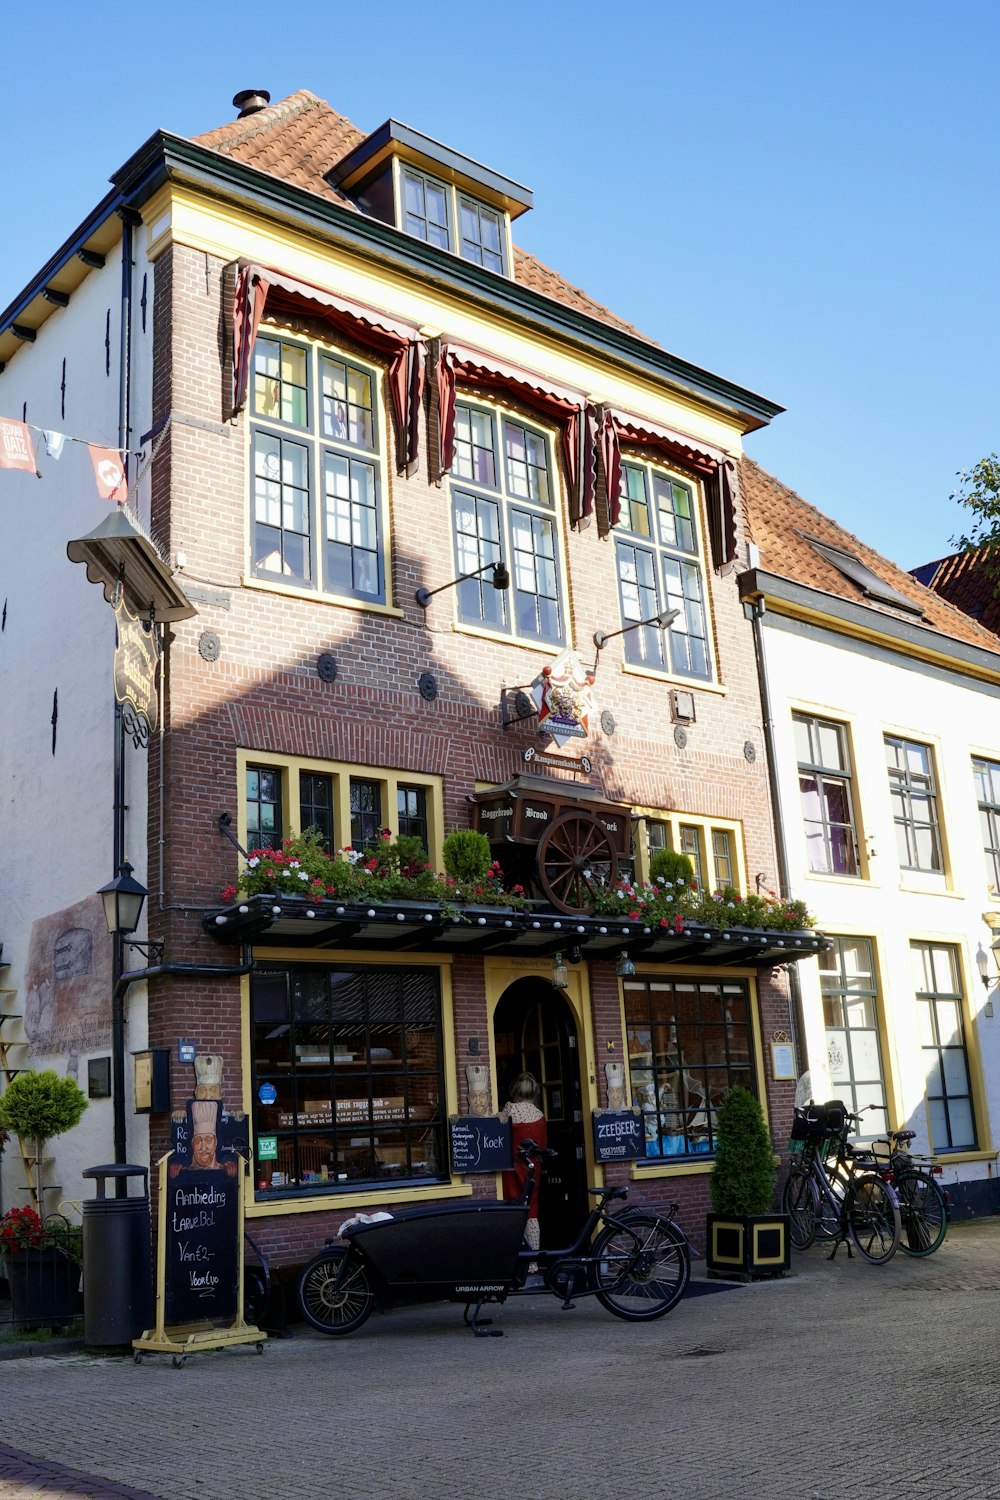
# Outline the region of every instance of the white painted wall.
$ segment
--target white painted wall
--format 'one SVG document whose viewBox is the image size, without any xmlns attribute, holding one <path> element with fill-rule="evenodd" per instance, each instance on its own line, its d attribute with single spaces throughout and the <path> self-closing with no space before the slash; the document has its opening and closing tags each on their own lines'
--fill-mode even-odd
<svg viewBox="0 0 1000 1500">
<path fill-rule="evenodd" d="M 2 997 L 5 1010 L 25 1013 L 25 973 L 32 922 L 77 904 L 113 877 L 113 684 L 114 616 L 102 593 L 66 555 L 66 543 L 93 530 L 108 514 L 109 502 L 98 498 L 89 453 L 82 443 L 67 443 L 58 462 L 47 456 L 41 434 L 33 433 L 41 478 L 0 470 L 0 607 L 6 600 L 6 623 L 0 639 L 0 935 L 9 969 L 0 972 L 0 984 L 17 992 Z M 22 346 L 0 375 L 0 414 L 31 424 L 115 448 L 118 440 L 121 267 L 118 250 L 110 251 L 104 268 L 90 272 L 64 309 L 59 309 L 41 326 L 35 343 Z M 49 1175 L 70 1201 L 93 1195 L 79 1178 L 82 1167 L 113 1159 L 111 1102 L 92 1101 L 79 1127 L 51 1146 L 56 1165 Z M 134 273 L 132 444 L 148 427 L 151 407 L 152 273 L 137 234 Z M 129 763 L 127 852 L 140 879 L 146 880 L 146 754 L 133 752 Z M 20 1156 L 12 1144 L 2 1159 L 0 1209 L 26 1202 Z M 141 992 L 130 1001 L 129 1050 L 146 1044 L 145 1002 Z M 69 1055 L 27 1057 L 23 1048 L 10 1061 L 64 1073 L 73 1066 Z M 149 1154 L 146 1123 L 133 1117 L 128 1093 L 129 1153 Z M 75 1059 L 80 1085 L 86 1093 L 88 1056 L 109 1056 L 110 1045 Z M 138 298 L 147 273 L 147 328 L 143 334 Z M 52 754 L 52 693 L 58 692 L 56 748 Z M 46 1208 L 55 1209 L 60 1193 L 47 1194 Z M 105 344 L 110 310 L 110 374 Z M 65 359 L 65 412 L 60 393 Z M 7 1022 L 5 1035 L 24 1035 Z"/>
<path fill-rule="evenodd" d="M 988 952 L 992 936 L 982 913 L 1000 907 L 1000 898 L 990 893 L 970 759 L 976 754 L 1000 760 L 1000 690 L 782 619 L 772 613 L 765 616 L 766 655 L 775 724 L 775 745 L 792 891 L 807 901 L 823 932 L 867 936 L 874 941 L 887 1036 L 883 1065 L 897 1109 L 896 1126 L 917 1130 L 915 1149 L 929 1149 L 923 1073 L 910 947 L 912 940 L 931 939 L 957 945 L 967 1003 L 967 1047 L 971 1069 L 981 1075 L 987 1110 L 977 1112 L 979 1154 L 946 1162 L 945 1182 L 990 1176 L 1000 1128 L 1000 996 L 995 983 L 987 996 L 974 959 L 981 945 Z M 815 875 L 808 870 L 792 726 L 792 710 L 823 714 L 848 725 L 854 764 L 854 795 L 859 841 L 868 850 L 867 880 Z M 899 869 L 883 742 L 885 733 L 896 733 L 934 747 L 947 870 L 946 876 L 920 875 Z M 814 1098 L 836 1097 L 837 1090 L 822 1075 L 826 1054 L 818 966 L 805 963 L 800 971 Z M 984 1014 L 988 997 L 997 1004 L 993 1018 Z"/>
</svg>

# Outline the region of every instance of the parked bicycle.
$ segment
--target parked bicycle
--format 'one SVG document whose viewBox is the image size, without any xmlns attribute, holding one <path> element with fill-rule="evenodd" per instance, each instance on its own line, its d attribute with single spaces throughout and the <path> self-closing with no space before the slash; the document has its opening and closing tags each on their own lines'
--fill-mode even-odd
<svg viewBox="0 0 1000 1500">
<path fill-rule="evenodd" d="M 949 1223 L 949 1196 L 935 1179 L 942 1174 L 942 1169 L 927 1158 L 914 1157 L 905 1147 L 916 1137 L 912 1130 L 886 1131 L 886 1138 L 872 1141 L 871 1149 L 878 1168 L 884 1175 L 888 1174 L 899 1201 L 902 1229 L 900 1247 L 903 1253 L 915 1257 L 925 1257 L 934 1253 L 944 1241 Z"/>
<path fill-rule="evenodd" d="M 831 1259 L 844 1242 L 851 1257 L 851 1243 L 865 1260 L 878 1265 L 888 1262 L 899 1246 L 901 1235 L 900 1206 L 894 1189 L 876 1169 L 871 1158 L 857 1154 L 847 1138 L 857 1120 L 839 1100 L 795 1110 L 790 1143 L 801 1151 L 798 1160 L 793 1161 L 783 1195 L 783 1211 L 788 1215 L 791 1244 L 800 1251 L 809 1248 L 821 1233 L 834 1241 Z"/>
<path fill-rule="evenodd" d="M 617 1218 L 607 1205 L 627 1198 L 626 1188 L 590 1188 L 596 1201 L 572 1245 L 531 1250 L 522 1243 L 538 1159 L 555 1154 L 524 1141 L 518 1152 L 529 1172 L 524 1195 L 519 1203 L 481 1203 L 407 1208 L 380 1222 L 346 1224 L 341 1232 L 347 1247 L 332 1240 L 302 1268 L 297 1295 L 303 1316 L 319 1332 L 337 1335 L 351 1333 L 364 1323 L 374 1308 L 439 1299 L 465 1303 L 465 1321 L 477 1334 L 487 1331 L 490 1320 L 480 1317 L 483 1304 L 504 1302 L 509 1295 L 555 1294 L 567 1310 L 577 1297 L 592 1295 L 612 1314 L 630 1321 L 651 1321 L 669 1312 L 682 1297 L 690 1275 L 690 1249 L 682 1230 L 668 1218 L 634 1209 Z"/>
</svg>

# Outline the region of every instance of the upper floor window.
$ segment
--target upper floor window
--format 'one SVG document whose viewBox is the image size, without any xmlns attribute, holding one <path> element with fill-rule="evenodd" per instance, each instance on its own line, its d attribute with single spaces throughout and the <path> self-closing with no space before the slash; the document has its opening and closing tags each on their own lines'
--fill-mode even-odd
<svg viewBox="0 0 1000 1500">
<path fill-rule="evenodd" d="M 452 251 L 465 259 L 501 274 L 506 273 L 505 216 L 485 204 L 410 166 L 401 170 L 402 194 L 402 227 L 409 233 L 427 242 Z"/>
<path fill-rule="evenodd" d="M 703 891 L 711 880 L 711 890 L 722 890 L 728 887 L 743 889 L 745 885 L 740 853 L 739 825 L 721 826 L 715 821 L 688 814 L 643 813 L 635 812 L 632 821 L 629 859 L 619 861 L 619 877 L 640 882 L 651 879 L 651 861 L 660 850 L 671 849 L 687 855 L 691 863 L 693 882 Z"/>
<path fill-rule="evenodd" d="M 386 601 L 382 506 L 383 458 L 379 450 L 378 371 L 329 350 L 259 335 L 254 348 L 251 439 L 252 447 L 251 551 L 253 577 L 313 587 L 323 592 L 371 602 Z"/>
<path fill-rule="evenodd" d="M 467 578 L 457 589 L 459 620 L 525 638 L 558 645 L 564 641 L 563 607 L 549 440 L 541 433 L 499 411 L 459 404 L 456 408 L 454 459 L 452 469 L 452 512 L 458 574 L 480 573 L 478 577 Z M 495 590 L 488 575 L 478 571 L 502 558 L 508 566 L 512 582 L 509 591 Z"/>
<path fill-rule="evenodd" d="M 981 827 L 988 879 L 993 890 L 1000 892 L 1000 764 L 974 756 L 972 764 L 977 793 Z"/>
<path fill-rule="evenodd" d="M 666 630 L 655 623 L 632 629 L 622 636 L 624 656 L 627 662 L 688 677 L 709 678 L 711 667 L 702 570 L 700 563 L 694 487 L 650 465 L 629 461 L 622 464 L 620 517 L 616 527 L 616 560 L 622 624 L 648 620 L 669 610 L 677 610 L 677 617 Z"/>
<path fill-rule="evenodd" d="M 905 869 L 938 872 L 943 870 L 943 864 L 933 754 L 929 746 L 887 734 L 884 742 L 900 866 Z"/>
<path fill-rule="evenodd" d="M 811 715 L 793 714 L 793 722 L 804 825 L 810 870 L 818 873 L 853 876 L 860 874 L 852 790 L 852 769 L 845 725 Z"/>
</svg>

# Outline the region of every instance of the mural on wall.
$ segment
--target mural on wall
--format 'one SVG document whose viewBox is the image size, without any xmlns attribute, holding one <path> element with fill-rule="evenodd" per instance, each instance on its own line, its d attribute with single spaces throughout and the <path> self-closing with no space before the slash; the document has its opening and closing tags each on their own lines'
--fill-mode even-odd
<svg viewBox="0 0 1000 1500">
<path fill-rule="evenodd" d="M 109 1046 L 111 1033 L 112 949 L 100 897 L 95 893 L 78 903 L 32 923 L 25 983 L 24 1029 L 33 1058 L 67 1054 L 72 1057 Z"/>
</svg>

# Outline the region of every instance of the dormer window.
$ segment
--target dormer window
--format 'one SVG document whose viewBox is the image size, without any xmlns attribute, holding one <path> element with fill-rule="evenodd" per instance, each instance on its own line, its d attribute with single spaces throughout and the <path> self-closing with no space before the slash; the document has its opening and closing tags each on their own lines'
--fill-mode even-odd
<svg viewBox="0 0 1000 1500">
<path fill-rule="evenodd" d="M 510 221 L 533 206 L 530 191 L 398 122 L 389 120 L 326 174 L 330 184 L 351 197 L 365 212 L 395 226 L 414 237 L 500 275 L 511 275 Z"/>
</svg>

